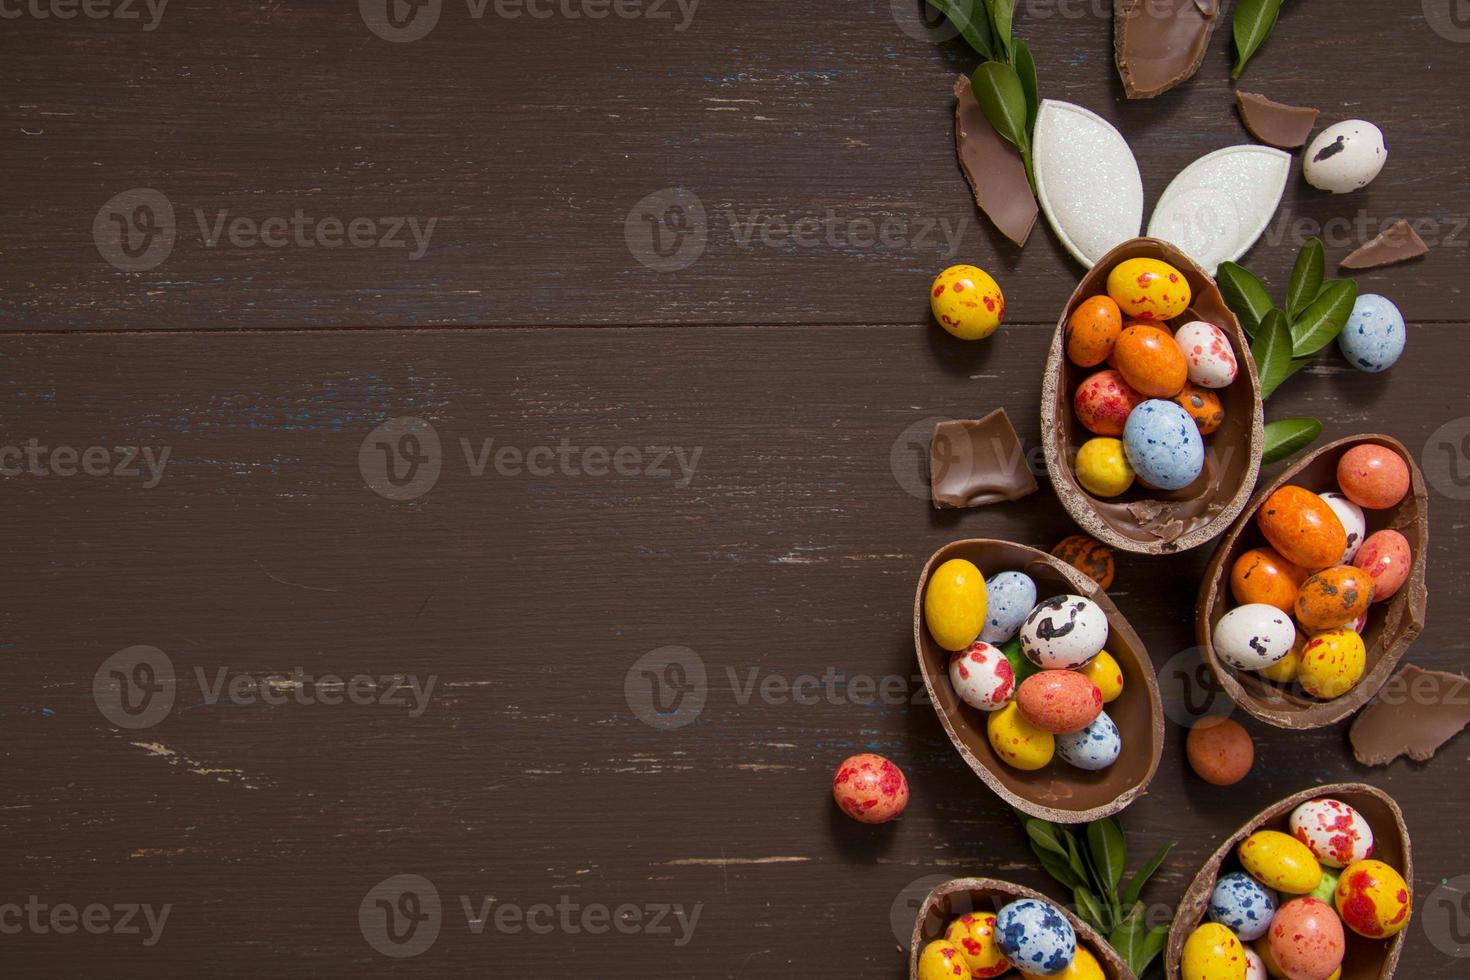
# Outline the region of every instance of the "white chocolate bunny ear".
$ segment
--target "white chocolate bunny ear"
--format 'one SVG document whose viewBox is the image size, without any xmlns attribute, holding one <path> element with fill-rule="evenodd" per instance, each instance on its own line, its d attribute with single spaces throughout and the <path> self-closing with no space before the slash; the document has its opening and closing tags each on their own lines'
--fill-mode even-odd
<svg viewBox="0 0 1470 980">
<path fill-rule="evenodd" d="M 1172 243 L 1213 276 L 1220 262 L 1239 260 L 1263 233 L 1278 209 L 1290 172 L 1292 155 L 1269 147 L 1251 144 L 1222 148 L 1203 157 L 1186 167 L 1172 182 L 1157 203 L 1147 234 Z"/>
<path fill-rule="evenodd" d="M 1079 105 L 1046 99 L 1039 108 L 1033 138 L 1033 153 L 1037 196 L 1047 220 L 1068 251 L 1089 269 L 1117 245 L 1139 236 L 1143 218 L 1143 186 L 1137 162 L 1127 142 L 1109 122 Z"/>
</svg>

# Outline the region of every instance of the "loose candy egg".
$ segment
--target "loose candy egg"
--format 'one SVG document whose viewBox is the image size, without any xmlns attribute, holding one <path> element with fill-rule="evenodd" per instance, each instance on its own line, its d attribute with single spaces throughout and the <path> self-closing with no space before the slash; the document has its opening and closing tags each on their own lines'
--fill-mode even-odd
<svg viewBox="0 0 1470 980">
<path fill-rule="evenodd" d="M 947 332 L 963 340 L 979 340 L 991 336 L 1002 322 L 1005 312 L 1005 301 L 1000 287 L 990 275 L 977 267 L 969 265 L 956 265 L 947 269 L 936 278 L 931 288 L 931 310 L 935 318 Z"/>
<path fill-rule="evenodd" d="M 1295 607 L 1296 616 L 1300 626 L 1309 631 L 1321 631 L 1351 624 L 1367 611 L 1373 597 L 1374 584 L 1368 573 L 1351 565 L 1339 565 L 1314 574 L 1307 579 L 1300 590 Z"/>
<path fill-rule="evenodd" d="M 1101 693 L 1105 704 L 1116 700 L 1122 693 L 1124 682 L 1122 671 L 1117 661 L 1107 650 L 1102 650 L 1087 664 L 1079 669 L 1079 673 L 1086 677 L 1096 685 Z"/>
<path fill-rule="evenodd" d="M 1134 471 L 1128 461 L 1123 442 L 1116 438 L 1098 437 L 1089 440 L 1081 446 L 1077 453 L 1075 471 L 1078 482 L 1090 493 L 1100 498 L 1110 498 L 1122 494 L 1132 486 L 1135 478 Z"/>
<path fill-rule="evenodd" d="M 1118 370 L 1110 369 L 1092 374 L 1080 384 L 1074 398 L 1074 408 L 1078 421 L 1089 431 L 1097 435 L 1117 437 L 1122 434 L 1128 417 L 1135 408 L 1145 400 L 1143 395 L 1131 388 Z"/>
<path fill-rule="evenodd" d="M 1240 861 L 1246 870 L 1264 885 L 1277 891 L 1295 895 L 1303 895 L 1311 892 L 1319 885 L 1322 875 L 1321 866 L 1310 850 L 1298 840 L 1282 832 L 1271 830 L 1261 830 L 1252 834 L 1243 841 L 1238 850 Z"/>
<path fill-rule="evenodd" d="M 1064 334 L 1068 358 L 1080 367 L 1093 367 L 1105 361 L 1111 354 L 1123 326 L 1122 314 L 1116 302 L 1107 296 L 1094 296 L 1082 302 L 1069 318 Z"/>
<path fill-rule="evenodd" d="M 1237 359 L 1226 335 L 1217 325 L 1203 321 L 1192 321 L 1180 327 L 1173 339 L 1186 359 L 1189 380 L 1195 384 L 1208 389 L 1227 388 L 1235 379 L 1238 372 Z"/>
<path fill-rule="evenodd" d="M 1034 581 L 1022 572 L 1006 571 L 993 576 L 986 584 L 987 602 L 987 616 L 979 638 L 990 644 L 1001 644 L 1013 638 L 1038 599 Z"/>
<path fill-rule="evenodd" d="M 1340 880 L 1339 869 L 1332 868 L 1324 865 L 1322 881 L 1316 889 L 1311 893 L 1311 897 L 1317 898 L 1327 904 L 1334 905 L 1336 890 Z"/>
<path fill-rule="evenodd" d="M 1162 490 L 1180 490 L 1194 482 L 1202 472 L 1205 458 L 1203 442 L 1198 428 L 1182 407 L 1172 401 L 1150 400 L 1142 403 L 1129 417 L 1125 427 L 1123 439 L 1128 460 L 1138 477 L 1150 486 Z"/>
<path fill-rule="evenodd" d="M 1313 636 L 1303 648 L 1298 680 L 1303 689 L 1313 696 L 1325 700 L 1335 699 L 1353 688 L 1361 680 L 1366 668 L 1366 648 L 1359 634 L 1349 628 L 1343 627 L 1324 631 Z"/>
<path fill-rule="evenodd" d="M 1316 494 L 1297 486 L 1284 486 L 1275 491 L 1261 506 L 1258 521 L 1261 531 L 1275 550 L 1288 561 L 1308 571 L 1313 571 L 1338 564 L 1348 542 L 1346 531 L 1331 507 Z"/>
<path fill-rule="evenodd" d="M 1112 765 L 1121 756 L 1122 746 L 1121 734 L 1116 724 L 1104 710 L 1088 725 L 1079 731 L 1069 734 L 1055 736 L 1056 752 L 1063 761 L 1076 768 L 1088 771 L 1100 771 Z"/>
<path fill-rule="evenodd" d="M 1374 601 L 1379 603 L 1395 595 L 1408 579 L 1413 563 L 1412 553 L 1407 539 L 1398 530 L 1386 529 L 1373 533 L 1363 544 L 1353 561 L 1354 565 L 1367 573 L 1374 582 Z"/>
<path fill-rule="evenodd" d="M 1341 564 L 1351 564 L 1366 536 L 1366 519 L 1362 509 L 1340 492 L 1326 492 L 1319 495 L 1333 511 L 1342 523 L 1347 535 L 1347 547 L 1340 561 Z"/>
<path fill-rule="evenodd" d="M 1089 680 L 1077 672 L 1066 670 L 1044 670 L 1028 678 L 1018 689 L 1016 699 L 1023 715 L 1035 726 L 1056 735 L 1068 734 L 1079 731 L 1091 723 L 1102 710 L 1103 701 L 1100 690 Z"/>
<path fill-rule="evenodd" d="M 1115 563 L 1112 550 L 1096 539 L 1083 533 L 1065 538 L 1052 549 L 1051 554 L 1089 577 L 1105 590 L 1111 585 L 1115 574 Z"/>
<path fill-rule="evenodd" d="M 1337 477 L 1340 488 L 1349 499 L 1363 508 L 1376 510 L 1392 508 L 1402 501 L 1410 489 L 1410 473 L 1406 463 L 1398 453 L 1384 446 L 1365 442 L 1350 449 L 1338 462 Z"/>
<path fill-rule="evenodd" d="M 1245 777 L 1252 768 L 1255 756 L 1253 742 L 1248 732 L 1235 720 L 1217 716 L 1206 716 L 1192 726 L 1186 740 L 1186 754 L 1190 765 L 1201 778 L 1212 785 L 1227 786 L 1237 783 Z"/>
<path fill-rule="evenodd" d="M 1246 980 L 1269 980 L 1269 975 L 1261 957 L 1251 946 L 1245 946 L 1244 951 L 1247 962 Z"/>
<path fill-rule="evenodd" d="M 1365 373 L 1379 373 L 1387 370 L 1399 360 L 1405 350 L 1407 334 L 1404 318 L 1398 307 L 1385 297 L 1374 294 L 1365 294 L 1358 297 L 1348 323 L 1338 337 L 1339 347 L 1344 357 L 1352 366 Z"/>
<path fill-rule="evenodd" d="M 906 807 L 909 797 L 909 789 L 905 776 L 895 764 L 880 755 L 866 753 L 852 756 L 842 762 L 835 772 L 832 785 L 833 797 L 845 814 L 860 822 L 870 824 L 882 824 L 897 818 Z"/>
<path fill-rule="evenodd" d="M 1217 621 L 1213 633 L 1213 645 L 1220 658 L 1230 666 L 1240 670 L 1259 670 L 1270 666 L 1288 655 L 1296 636 L 1296 629 L 1289 616 L 1273 606 L 1257 603 L 1239 606 L 1227 612 Z"/>
<path fill-rule="evenodd" d="M 1410 919 L 1412 899 L 1408 886 L 1398 871 L 1380 861 L 1368 859 L 1351 864 L 1342 872 L 1335 896 L 1336 907 L 1344 923 L 1355 932 L 1367 938 L 1387 938 L 1400 932 Z"/>
<path fill-rule="evenodd" d="M 1211 921 L 1222 924 L 1234 932 L 1243 941 L 1254 941 L 1267 933 L 1278 906 L 1277 895 L 1244 872 L 1234 872 L 1223 876 L 1218 880 L 1209 901 L 1208 914 Z"/>
<path fill-rule="evenodd" d="M 1192 299 L 1191 288 L 1182 273 L 1167 263 L 1152 258 L 1136 258 L 1122 262 L 1110 272 L 1107 283 L 1108 295 L 1116 301 L 1125 316 L 1142 321 L 1165 321 L 1173 319 L 1184 313 Z"/>
<path fill-rule="evenodd" d="M 1022 648 L 1028 658 L 1041 668 L 1069 670 L 1081 667 L 1106 646 L 1109 630 L 1106 616 L 1097 604 L 1082 596 L 1063 594 L 1043 600 L 1030 613 L 1019 631 Z"/>
<path fill-rule="evenodd" d="M 973 977 L 979 980 L 987 980 L 1002 975 L 1011 969 L 1011 965 L 999 947 L 996 934 L 996 915 L 989 913 L 965 914 L 949 924 L 943 938 L 960 949 Z"/>
<path fill-rule="evenodd" d="M 1003 952 L 1017 969 L 1041 976 L 1054 976 L 1063 972 L 1073 962 L 1077 947 L 1075 931 L 1060 910 L 1046 902 L 1033 899 L 1022 899 L 1003 906 L 997 914 L 997 940 Z"/>
<path fill-rule="evenodd" d="M 1014 673 L 1006 657 L 996 646 L 978 640 L 965 651 L 952 653 L 949 665 L 949 677 L 957 695 L 968 705 L 982 711 L 994 711 L 1005 705 L 1016 691 Z"/>
<path fill-rule="evenodd" d="M 1126 327 L 1119 336 L 1113 354 L 1118 369 L 1128 384 L 1143 395 L 1155 398 L 1172 398 L 1182 391 L 1188 379 L 1188 367 L 1183 353 L 1167 330 L 1147 323 L 1134 323 Z"/>
<path fill-rule="evenodd" d="M 987 716 L 987 737 L 992 747 L 1003 762 L 1014 768 L 1026 771 L 1040 770 L 1050 763 L 1055 753 L 1054 736 L 1030 723 L 1021 712 L 1014 699 L 998 711 Z"/>
<path fill-rule="evenodd" d="M 1291 834 L 1307 846 L 1323 865 L 1339 869 L 1372 856 L 1374 845 L 1373 830 L 1364 817 L 1348 804 L 1334 799 L 1319 799 L 1302 804 L 1291 813 L 1288 823 Z"/>
<path fill-rule="evenodd" d="M 923 949 L 918 962 L 918 980 L 970 980 L 972 974 L 965 961 L 962 951 L 953 943 L 942 939 L 931 942 Z"/>
<path fill-rule="evenodd" d="M 1272 606 L 1293 614 L 1300 589 L 1307 577 L 1307 572 L 1286 560 L 1270 546 L 1248 550 L 1240 555 L 1233 564 L 1230 578 L 1232 594 L 1237 602 L 1244 604 L 1258 603 Z"/>
<path fill-rule="evenodd" d="M 1189 980 L 1245 980 L 1247 973 L 1246 961 L 1240 940 L 1226 927 L 1217 923 L 1206 923 L 1195 929 L 1186 940 L 1182 955 L 1182 975 Z"/>
<path fill-rule="evenodd" d="M 1336 194 L 1345 194 L 1365 187 L 1380 174 L 1389 155 L 1381 130 L 1370 122 L 1354 119 L 1340 122 L 1322 131 L 1310 144 L 1303 159 L 1304 176 L 1313 187 Z"/>
<path fill-rule="evenodd" d="M 1225 417 L 1223 406 L 1219 396 L 1212 391 L 1188 383 L 1184 389 L 1172 400 L 1180 405 L 1196 424 L 1202 436 L 1212 435 L 1222 425 Z"/>
<path fill-rule="evenodd" d="M 1055 980 L 1105 980 L 1106 975 L 1096 957 L 1084 947 L 1078 946 L 1072 963 L 1063 971 L 1054 975 Z M 1021 971 L 1022 980 L 1033 980 L 1044 975 Z"/>
<path fill-rule="evenodd" d="M 967 560 L 953 559 L 942 564 L 933 574 L 925 590 L 924 605 L 925 623 L 932 637 L 939 646 L 950 651 L 964 650 L 977 639 L 986 621 L 987 605 L 986 584 L 978 568 Z"/>
<path fill-rule="evenodd" d="M 1284 684 L 1290 684 L 1299 678 L 1302 651 L 1309 638 L 1298 630 L 1291 649 L 1286 656 L 1275 664 L 1259 670 L 1260 674 L 1267 679 Z"/>
<path fill-rule="evenodd" d="M 1026 679 L 1042 669 L 1025 656 L 1018 636 L 1002 644 L 1001 648 L 1008 661 L 1011 664 L 1017 687 Z"/>
<path fill-rule="evenodd" d="M 1330 906 L 1312 897 L 1301 897 L 1288 902 L 1282 906 L 1271 923 L 1268 940 L 1274 960 L 1288 977 L 1300 980 L 1316 980 L 1328 977 L 1340 966 L 1345 955 L 1346 939 L 1341 922 Z"/>
</svg>

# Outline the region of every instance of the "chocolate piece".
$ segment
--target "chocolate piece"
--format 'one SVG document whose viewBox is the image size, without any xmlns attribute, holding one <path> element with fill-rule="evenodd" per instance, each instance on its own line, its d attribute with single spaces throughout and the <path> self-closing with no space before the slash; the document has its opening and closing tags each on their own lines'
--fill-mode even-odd
<svg viewBox="0 0 1470 980">
<path fill-rule="evenodd" d="M 978 421 L 946 421 L 937 424 L 931 443 L 930 470 L 932 500 L 936 508 L 963 508 L 984 506 L 1004 501 L 1014 501 L 1037 491 L 1038 486 L 1021 443 L 1004 410 L 998 409 Z"/>
<path fill-rule="evenodd" d="M 1285 729 L 1305 730 L 1337 723 L 1364 706 L 1384 684 L 1424 626 L 1427 597 L 1425 571 L 1428 553 L 1428 495 L 1424 477 L 1410 452 L 1400 442 L 1383 435 L 1359 435 L 1333 442 L 1305 455 L 1257 493 L 1244 513 L 1222 540 L 1204 575 L 1196 609 L 1196 640 L 1218 682 L 1235 703 L 1260 720 Z M 1280 487 L 1291 484 L 1316 492 L 1337 490 L 1337 464 L 1350 448 L 1365 443 L 1381 445 L 1398 453 L 1410 467 L 1411 492 L 1392 509 L 1366 511 L 1369 533 L 1392 527 L 1408 539 L 1414 560 L 1407 581 L 1390 599 L 1371 605 L 1368 622 L 1361 632 L 1366 651 L 1366 673 L 1353 689 L 1332 701 L 1320 701 L 1305 694 L 1296 685 L 1280 686 L 1252 671 L 1238 671 L 1219 660 L 1213 645 L 1213 625 L 1235 604 L 1229 582 L 1235 560 L 1246 550 L 1266 544 L 1254 519 L 1259 506 Z"/>
<path fill-rule="evenodd" d="M 956 103 L 955 136 L 957 157 L 970 186 L 977 204 L 996 227 L 1018 246 L 1024 246 L 1036 221 L 1039 209 L 1018 150 L 995 131 L 975 98 L 970 79 L 961 75 L 954 84 Z"/>
<path fill-rule="evenodd" d="M 1403 755 L 1420 762 L 1428 761 L 1440 748 L 1470 723 L 1470 678 L 1456 674 L 1424 670 L 1407 663 L 1386 683 L 1381 691 L 1354 721 L 1349 733 L 1356 760 L 1367 767 L 1387 765 Z"/>
<path fill-rule="evenodd" d="M 914 640 L 920 668 L 931 703 L 955 749 L 982 781 L 1006 803 L 1034 817 L 1061 823 L 1082 823 L 1121 811 L 1146 790 L 1157 769 L 1164 742 L 1162 704 L 1153 665 L 1142 641 L 1101 587 L 1077 569 L 1041 551 L 1006 541 L 980 539 L 952 542 L 931 556 L 917 582 L 914 612 Z M 1125 678 L 1122 695 L 1105 707 L 1120 732 L 1125 751 L 1113 765 L 1099 772 L 1084 772 L 1057 760 L 1037 771 L 1024 771 L 1010 767 L 997 756 L 987 737 L 986 715 L 960 701 L 948 677 L 949 653 L 935 644 L 923 620 L 923 597 L 931 575 L 944 562 L 956 558 L 970 561 L 988 578 L 1006 570 L 1022 571 L 1036 583 L 1039 601 L 1062 594 L 1082 595 L 1096 603 L 1107 617 L 1110 633 L 1107 649 L 1118 662 Z"/>
<path fill-rule="evenodd" d="M 1138 238 L 1117 247 L 1085 275 L 1060 316 L 1043 379 L 1041 415 L 1043 445 L 1049 477 L 1065 508 L 1082 529 L 1115 549 L 1144 554 L 1167 554 L 1199 546 L 1223 531 L 1247 503 L 1258 474 L 1264 439 L 1258 377 L 1243 332 L 1212 279 L 1179 249 L 1158 239 Z M 1218 325 L 1229 339 L 1241 368 L 1234 382 L 1219 392 L 1226 414 L 1224 423 L 1206 441 L 1206 465 L 1196 483 L 1179 491 L 1164 492 L 1135 487 L 1119 497 L 1105 500 L 1092 496 L 1077 481 L 1072 463 L 1079 447 L 1093 436 L 1075 421 L 1074 394 L 1079 383 L 1098 369 L 1077 368 L 1065 355 L 1065 329 L 1071 313 L 1085 298 L 1106 293 L 1106 277 L 1118 263 L 1137 257 L 1160 259 L 1183 273 L 1193 292 L 1192 306 L 1176 323 L 1199 319 Z"/>
<path fill-rule="evenodd" d="M 1236 90 L 1238 109 L 1245 127 L 1258 141 L 1284 149 L 1296 149 L 1305 145 L 1316 123 L 1319 113 L 1317 108 L 1291 106 L 1276 102 L 1263 95 Z"/>
<path fill-rule="evenodd" d="M 1240 868 L 1235 854 L 1239 844 L 1257 830 L 1273 830 L 1289 834 L 1288 816 L 1303 803 L 1324 798 L 1337 799 L 1354 808 L 1372 827 L 1375 844 L 1373 856 L 1401 873 L 1407 881 L 1414 881 L 1410 836 L 1400 807 L 1385 791 L 1363 783 L 1325 784 L 1294 794 L 1261 811 L 1223 841 L 1198 872 L 1178 906 L 1169 931 L 1163 962 L 1167 980 L 1183 980 L 1181 964 L 1184 945 L 1194 929 L 1204 922 L 1217 879 L 1223 873 Z M 1341 970 L 1342 980 L 1391 980 L 1410 930 L 1406 929 L 1388 940 L 1369 941 L 1350 933 Z"/>
<path fill-rule="evenodd" d="M 1219 20 L 1219 0 L 1114 0 L 1115 55 L 1117 66 L 1129 99 L 1153 98 L 1191 78 L 1202 64 L 1213 32 Z"/>
<path fill-rule="evenodd" d="M 1374 268 L 1408 261 L 1426 254 L 1430 249 L 1407 220 L 1400 219 L 1373 239 L 1343 259 L 1340 264 L 1341 268 L 1355 270 Z"/>
</svg>

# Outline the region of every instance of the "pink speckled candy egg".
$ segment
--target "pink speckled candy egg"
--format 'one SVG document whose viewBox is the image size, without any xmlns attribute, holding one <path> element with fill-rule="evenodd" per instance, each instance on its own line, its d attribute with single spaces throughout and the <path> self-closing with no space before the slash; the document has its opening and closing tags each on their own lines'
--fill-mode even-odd
<svg viewBox="0 0 1470 980">
<path fill-rule="evenodd" d="M 860 822 L 870 824 L 882 824 L 897 818 L 906 807 L 909 797 L 908 784 L 901 770 L 892 762 L 877 754 L 857 754 L 843 761 L 836 770 L 832 785 L 833 798 L 845 814 Z"/>
<path fill-rule="evenodd" d="M 1000 649 L 986 642 L 976 641 L 966 650 L 950 654 L 949 677 L 958 696 L 968 705 L 982 711 L 998 711 L 1010 700 L 1015 691 L 1015 676 L 1009 661 Z"/>
<path fill-rule="evenodd" d="M 1268 938 L 1273 960 L 1289 980 L 1327 980 L 1341 964 L 1345 954 L 1346 938 L 1341 921 L 1331 906 L 1315 898 L 1303 897 L 1289 901 L 1278 910 L 1271 923 Z"/>
<path fill-rule="evenodd" d="M 1192 321 L 1179 328 L 1173 338 L 1186 359 L 1189 380 L 1196 385 L 1211 389 L 1221 389 L 1229 386 L 1235 380 L 1238 370 L 1238 363 L 1227 337 L 1220 328 L 1206 321 Z"/>
<path fill-rule="evenodd" d="M 1340 459 L 1337 469 L 1337 477 L 1340 488 L 1349 499 L 1363 508 L 1378 510 L 1394 507 L 1405 497 L 1410 487 L 1410 474 L 1407 464 L 1397 452 L 1378 444 L 1364 443 L 1352 448 Z"/>
<path fill-rule="evenodd" d="M 1041 671 L 1028 677 L 1021 685 L 1016 696 L 1017 703 L 1024 717 L 1037 727 L 1055 735 L 1068 734 L 1080 731 L 1096 719 L 1104 707 L 1100 689 L 1084 675 L 1070 670 L 1052 669 Z"/>
<path fill-rule="evenodd" d="M 1372 856 L 1374 845 L 1373 831 L 1366 819 L 1351 806 L 1338 800 L 1326 798 L 1307 802 L 1296 808 L 1289 817 L 1289 827 L 1292 835 L 1306 845 L 1324 866 L 1340 868 Z"/>
<path fill-rule="evenodd" d="M 1129 386 L 1119 371 L 1111 369 L 1092 374 L 1080 384 L 1074 398 L 1074 407 L 1078 421 L 1090 432 L 1102 436 L 1117 437 L 1122 435 L 1128 416 L 1144 400 L 1144 396 Z"/>
<path fill-rule="evenodd" d="M 1406 582 L 1411 570 L 1413 559 L 1410 546 L 1405 536 L 1396 530 L 1386 529 L 1370 535 L 1360 548 L 1353 562 L 1355 566 L 1365 571 L 1374 583 L 1373 602 L 1381 602 L 1393 596 Z"/>
</svg>

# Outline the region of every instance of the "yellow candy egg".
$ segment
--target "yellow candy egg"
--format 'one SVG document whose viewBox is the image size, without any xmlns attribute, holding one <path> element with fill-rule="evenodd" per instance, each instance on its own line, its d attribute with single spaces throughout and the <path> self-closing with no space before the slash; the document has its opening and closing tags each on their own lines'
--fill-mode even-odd
<svg viewBox="0 0 1470 980">
<path fill-rule="evenodd" d="M 1334 898 L 1335 905 L 1344 923 L 1353 931 L 1367 938 L 1378 939 L 1390 937 L 1401 931 L 1410 920 L 1412 900 L 1409 887 L 1399 872 L 1381 861 L 1369 859 L 1350 864 L 1341 874 Z"/>
<path fill-rule="evenodd" d="M 990 275 L 977 267 L 969 265 L 956 265 L 945 270 L 935 279 L 931 289 L 931 309 L 935 318 L 946 331 L 962 340 L 980 340 L 991 336 L 1002 322 L 1005 312 L 1005 301 L 1000 287 Z"/>
<path fill-rule="evenodd" d="M 941 565 L 933 574 L 925 590 L 924 611 L 926 625 L 935 642 L 944 649 L 954 652 L 967 649 L 976 639 L 984 625 L 987 608 L 986 586 L 982 575 L 975 565 L 963 559 L 952 559 Z"/>
<path fill-rule="evenodd" d="M 1106 976 L 1095 956 L 1083 946 L 1078 945 L 1073 959 L 1070 965 L 1060 973 L 1045 976 L 1021 971 L 1020 976 L 1025 980 L 1106 980 Z"/>
<path fill-rule="evenodd" d="M 1269 888 L 1295 895 L 1310 894 L 1319 884 L 1323 875 L 1320 863 L 1307 846 L 1288 834 L 1270 830 L 1261 830 L 1251 835 L 1239 846 L 1239 856 L 1242 864 L 1249 873 Z"/>
<path fill-rule="evenodd" d="M 977 980 L 988 980 L 1010 971 L 1011 965 L 996 942 L 995 933 L 996 915 L 989 913 L 975 913 L 962 916 L 951 923 L 944 934 L 944 939 L 952 943 L 960 949 L 973 977 Z"/>
<path fill-rule="evenodd" d="M 918 980 L 971 980 L 972 975 L 960 949 L 951 942 L 944 940 L 937 940 L 928 944 L 921 953 L 918 963 Z"/>
<path fill-rule="evenodd" d="M 1207 923 L 1194 930 L 1187 939 L 1182 954 L 1182 976 L 1188 980 L 1247 980 L 1247 961 L 1242 943 L 1230 929 L 1217 923 Z"/>
<path fill-rule="evenodd" d="M 1302 652 L 1307 640 L 1299 630 L 1296 635 L 1296 639 L 1286 657 L 1272 665 L 1258 671 L 1262 676 L 1279 683 L 1288 684 L 1298 679 L 1300 669 Z"/>
<path fill-rule="evenodd" d="M 1013 700 L 1000 710 L 989 714 L 987 721 L 987 734 L 992 747 L 1005 763 L 1014 768 L 1027 771 L 1039 770 L 1051 762 L 1055 752 L 1055 740 L 1052 734 L 1034 725 L 1023 716 L 1017 702 Z"/>
<path fill-rule="evenodd" d="M 1101 692 L 1104 703 L 1111 703 L 1121 695 L 1124 684 L 1121 667 L 1108 651 L 1103 650 L 1090 662 L 1077 671 L 1093 682 Z"/>
<path fill-rule="evenodd" d="M 1108 294 L 1115 301 L 1126 316 L 1137 320 L 1159 322 L 1173 319 L 1183 314 L 1192 300 L 1192 291 L 1183 274 L 1167 263 L 1151 258 L 1136 258 L 1122 262 L 1110 272 L 1107 283 Z"/>
<path fill-rule="evenodd" d="M 1334 699 L 1349 691 L 1361 680 L 1366 668 L 1366 648 L 1359 634 L 1348 626 L 1317 633 L 1302 649 L 1298 681 L 1307 692 L 1315 697 L 1326 700 Z"/>
<path fill-rule="evenodd" d="M 1123 442 L 1117 438 L 1099 437 L 1088 440 L 1078 451 L 1075 470 L 1078 481 L 1087 491 L 1097 497 L 1108 498 L 1118 496 L 1127 490 L 1134 482 L 1135 474 L 1125 455 Z"/>
</svg>

